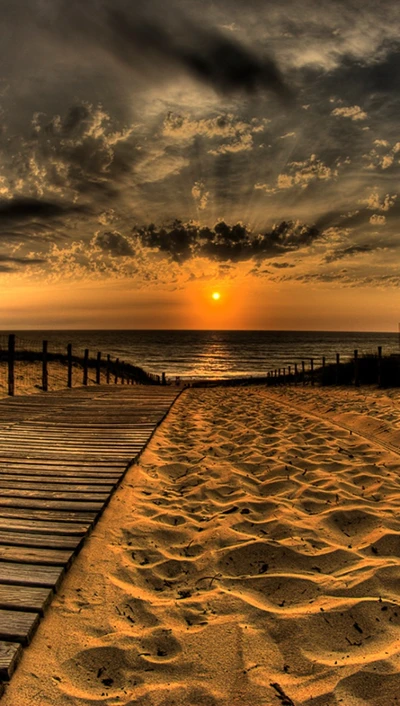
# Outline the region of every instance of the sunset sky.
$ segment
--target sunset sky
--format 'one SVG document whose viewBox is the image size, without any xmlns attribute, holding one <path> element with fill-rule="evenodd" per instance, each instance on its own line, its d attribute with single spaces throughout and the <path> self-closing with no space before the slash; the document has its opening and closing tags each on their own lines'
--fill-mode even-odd
<svg viewBox="0 0 400 706">
<path fill-rule="evenodd" d="M 400 316 L 400 178 L 400 52 L 400 4 L 394 0 L 333 0 L 327 4 L 317 0 L 148 0 L 144 3 L 120 0 L 17 0 L 2 3 L 0 34 L 0 328 L 126 328 L 396 330 Z"/>
</svg>

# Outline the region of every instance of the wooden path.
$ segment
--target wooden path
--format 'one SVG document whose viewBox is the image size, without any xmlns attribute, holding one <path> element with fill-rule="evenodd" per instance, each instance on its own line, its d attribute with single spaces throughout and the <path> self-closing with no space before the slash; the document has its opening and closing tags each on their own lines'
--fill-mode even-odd
<svg viewBox="0 0 400 706">
<path fill-rule="evenodd" d="M 2 683 L 9 679 L 21 654 L 22 646 L 28 644 L 53 594 L 58 588 L 65 572 L 79 550 L 86 535 L 94 525 L 131 462 L 136 459 L 178 395 L 179 389 L 157 386 L 98 386 L 37 395 L 11 398 L 0 401 L 0 695 L 3 689 Z"/>
</svg>

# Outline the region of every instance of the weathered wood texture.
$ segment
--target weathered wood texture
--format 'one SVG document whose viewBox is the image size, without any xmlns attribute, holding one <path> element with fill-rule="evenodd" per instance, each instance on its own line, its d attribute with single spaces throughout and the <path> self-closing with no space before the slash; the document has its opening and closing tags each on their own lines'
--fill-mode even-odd
<svg viewBox="0 0 400 706">
<path fill-rule="evenodd" d="M 11 676 L 22 653 L 21 645 L 17 643 L 5 642 L 0 642 L 0 680 L 8 680 Z M 0 696 L 3 692 L 2 687 L 0 683 Z"/>
<path fill-rule="evenodd" d="M 140 453 L 178 395 L 178 391 L 162 387 L 128 386 L 119 387 L 97 386 L 9 399 L 0 401 L 0 695 L 2 688 L 1 682 L 10 678 L 21 652 L 21 645 L 28 644 L 46 607 L 59 587 L 65 573 L 128 467 Z"/>
</svg>

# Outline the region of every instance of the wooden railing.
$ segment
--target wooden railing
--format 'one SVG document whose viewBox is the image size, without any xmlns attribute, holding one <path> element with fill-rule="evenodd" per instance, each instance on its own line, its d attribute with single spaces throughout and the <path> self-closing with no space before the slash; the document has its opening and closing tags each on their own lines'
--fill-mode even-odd
<svg viewBox="0 0 400 706">
<path fill-rule="evenodd" d="M 336 353 L 334 361 L 328 363 L 325 356 L 319 359 L 311 358 L 304 360 L 300 363 L 288 364 L 284 367 L 271 370 L 267 372 L 266 380 L 268 385 L 285 384 L 308 384 L 312 386 L 317 383 L 321 385 L 351 385 L 358 386 L 362 384 L 375 384 L 386 387 L 391 386 L 395 387 L 400 386 L 400 355 L 392 354 L 388 356 L 382 356 L 382 347 L 378 346 L 376 353 L 372 353 L 360 355 L 358 349 L 354 350 L 352 355 L 342 362 L 340 353 Z"/>
<path fill-rule="evenodd" d="M 0 336 L 0 391 L 11 396 L 26 391 L 31 391 L 36 388 L 45 392 L 51 389 L 69 388 L 80 385 L 99 384 L 166 384 L 165 372 L 160 375 L 147 372 L 140 367 L 126 362 L 117 358 L 113 359 L 110 354 L 105 355 L 99 350 L 93 356 L 88 349 L 74 351 L 72 344 L 68 344 L 65 349 L 55 346 L 51 346 L 47 340 L 37 341 L 22 338 L 12 333 L 7 336 Z"/>
</svg>

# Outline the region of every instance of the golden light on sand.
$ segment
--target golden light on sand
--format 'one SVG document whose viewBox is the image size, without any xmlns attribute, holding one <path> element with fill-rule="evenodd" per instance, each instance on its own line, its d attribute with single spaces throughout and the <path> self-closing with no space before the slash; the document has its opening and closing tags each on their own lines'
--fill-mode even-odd
<svg viewBox="0 0 400 706">
<path fill-rule="evenodd" d="M 216 301 L 218 301 L 219 300 L 221 296 L 219 292 L 218 293 L 217 291 L 212 293 L 212 299 Z"/>
</svg>

